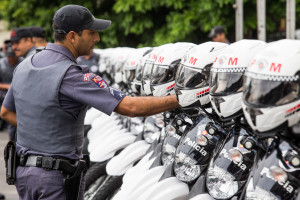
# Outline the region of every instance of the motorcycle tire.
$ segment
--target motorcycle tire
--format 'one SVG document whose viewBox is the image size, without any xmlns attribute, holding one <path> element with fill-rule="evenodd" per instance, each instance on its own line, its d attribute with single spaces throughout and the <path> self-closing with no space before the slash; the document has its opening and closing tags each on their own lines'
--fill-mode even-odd
<svg viewBox="0 0 300 200">
<path fill-rule="evenodd" d="M 106 166 L 107 162 L 102 162 L 94 164 L 88 169 L 88 170 L 85 176 L 86 178 L 85 192 L 88 188 L 89 188 L 91 184 L 95 182 L 98 178 L 106 174 Z"/>
<path fill-rule="evenodd" d="M 98 189 L 96 192 L 95 196 L 94 196 L 93 200 L 106 200 L 114 194 L 116 190 L 117 190 L 121 187 L 122 183 L 122 180 L 123 176 L 109 176 L 105 181 Z"/>
</svg>

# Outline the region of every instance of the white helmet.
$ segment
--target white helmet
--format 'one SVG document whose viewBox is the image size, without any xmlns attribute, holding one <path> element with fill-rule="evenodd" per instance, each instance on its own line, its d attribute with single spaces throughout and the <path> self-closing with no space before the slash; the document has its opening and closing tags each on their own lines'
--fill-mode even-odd
<svg viewBox="0 0 300 200">
<path fill-rule="evenodd" d="M 154 62 L 150 79 L 151 90 L 153 94 L 153 96 L 165 96 L 171 94 L 175 94 L 174 90 L 176 73 L 182 57 L 188 50 L 195 46 L 195 44 L 191 43 L 176 43 L 169 48 L 167 48 L 163 49 L 158 55 L 155 62 Z"/>
<path fill-rule="evenodd" d="M 210 98 L 212 106 L 216 113 L 222 118 L 232 118 L 242 114 L 242 103 L 243 80 L 243 75 L 254 54 L 266 46 L 265 42 L 258 40 L 241 40 L 230 45 L 220 54 L 218 56 L 211 69 L 209 86 L 210 88 Z"/>
<path fill-rule="evenodd" d="M 123 80 L 123 83 L 125 79 L 124 78 L 123 67 L 125 63 L 128 58 L 128 57 L 131 53 L 135 52 L 136 49 L 132 48 L 122 47 L 118 48 L 117 47 L 115 51 L 114 52 L 114 57 L 113 74 L 115 83 L 120 84 Z"/>
<path fill-rule="evenodd" d="M 132 83 L 132 89 L 135 93 L 136 90 L 136 94 L 139 95 L 144 95 L 144 93 L 142 85 L 142 74 L 143 68 L 145 65 L 146 60 L 151 52 L 152 52 L 153 48 L 149 48 L 138 60 L 138 64 L 137 65 L 134 79 Z"/>
<path fill-rule="evenodd" d="M 128 84 L 128 87 L 134 91 L 132 92 L 137 92 L 135 88 L 136 87 L 132 87 L 132 83 L 135 77 L 136 69 L 138 65 L 140 60 L 143 56 L 144 53 L 150 49 L 149 47 L 146 47 L 142 48 L 136 49 L 129 54 L 128 57 L 123 66 L 124 78 L 123 82 Z"/>
<path fill-rule="evenodd" d="M 201 108 L 200 107 L 209 103 L 210 101 L 208 96 L 209 92 L 209 83 L 208 85 L 210 69 L 213 63 L 217 56 L 227 45 L 226 43 L 212 42 L 207 42 L 196 46 L 191 49 L 185 54 L 181 60 L 180 65 L 176 77 L 176 81 L 175 90 L 179 103 L 184 111 L 191 116 L 198 115 Z"/>
<path fill-rule="evenodd" d="M 107 67 L 107 63 L 109 59 L 109 55 L 112 55 L 108 53 L 112 51 L 112 49 L 110 48 L 107 49 L 103 49 L 102 53 L 101 51 L 101 56 L 99 62 L 99 67 L 98 71 L 101 73 L 107 72 L 106 71 Z"/>
<path fill-rule="evenodd" d="M 266 132 L 275 129 L 280 130 L 279 127 L 290 127 L 299 122 L 300 100 L 300 82 L 299 78 L 300 66 L 300 40 L 280 40 L 280 41 L 269 43 L 266 48 L 265 48 L 255 55 L 245 74 L 246 78 L 244 86 L 243 97 L 243 103 L 242 103 L 244 114 L 248 122 L 252 129 L 258 132 Z"/>
<path fill-rule="evenodd" d="M 146 95 L 151 95 L 152 93 L 151 89 L 150 88 L 150 78 L 152 70 L 153 64 L 155 61 L 159 52 L 163 50 L 164 48 L 168 49 L 169 48 L 174 44 L 172 43 L 168 43 L 170 44 L 165 44 L 158 47 L 155 47 L 151 53 L 149 55 L 148 53 L 148 58 L 146 59 L 145 64 L 142 71 L 142 86 L 144 91 Z"/>
</svg>

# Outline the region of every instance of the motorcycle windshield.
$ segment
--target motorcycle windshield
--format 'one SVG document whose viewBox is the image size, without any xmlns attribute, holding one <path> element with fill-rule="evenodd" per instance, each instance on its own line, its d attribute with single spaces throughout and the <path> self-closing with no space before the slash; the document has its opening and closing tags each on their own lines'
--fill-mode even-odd
<svg viewBox="0 0 300 200">
<path fill-rule="evenodd" d="M 209 71 L 205 70 L 201 70 L 194 68 L 182 65 L 179 67 L 179 71 L 177 72 L 176 79 L 176 86 L 180 88 L 193 89 L 200 88 L 208 85 Z"/>
<path fill-rule="evenodd" d="M 222 95 L 222 96 L 240 92 L 242 92 L 243 88 L 243 73 L 232 73 L 210 71 L 210 83 L 209 81 L 210 88 L 210 94 L 213 95 Z"/>
<path fill-rule="evenodd" d="M 152 69 L 151 78 L 151 84 L 155 85 L 158 84 L 162 84 L 170 82 L 175 80 L 175 72 L 176 74 L 175 68 L 170 68 L 169 66 L 161 65 L 154 65 Z"/>
<path fill-rule="evenodd" d="M 268 80 L 255 78 L 248 76 L 246 76 L 245 84 L 244 87 L 243 100 L 246 104 L 255 106 L 256 107 L 269 107 L 283 105 L 294 101 L 298 99 L 300 94 L 299 83 L 299 78 L 292 81 L 288 81 L 283 79 L 279 81 L 277 80 Z"/>
</svg>

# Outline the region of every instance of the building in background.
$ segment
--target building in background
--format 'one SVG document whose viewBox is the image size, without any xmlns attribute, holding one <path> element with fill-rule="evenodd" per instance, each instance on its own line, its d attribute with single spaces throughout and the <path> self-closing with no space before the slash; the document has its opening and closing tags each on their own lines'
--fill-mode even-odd
<svg viewBox="0 0 300 200">
<path fill-rule="evenodd" d="M 11 31 L 7 30 L 8 24 L 6 21 L 1 21 L 0 19 L 0 44 L 4 44 L 3 43 L 6 39 L 10 38 L 10 32 Z"/>
</svg>

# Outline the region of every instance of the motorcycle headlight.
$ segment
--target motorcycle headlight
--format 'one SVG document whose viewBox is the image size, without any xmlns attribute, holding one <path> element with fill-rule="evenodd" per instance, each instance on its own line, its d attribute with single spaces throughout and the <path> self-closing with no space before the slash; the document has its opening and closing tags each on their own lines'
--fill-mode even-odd
<svg viewBox="0 0 300 200">
<path fill-rule="evenodd" d="M 276 180 L 280 182 L 286 182 L 286 181 L 288 178 L 288 176 L 286 172 L 281 168 L 276 166 L 271 166 L 270 169 L 270 173 L 272 177 Z"/>
<path fill-rule="evenodd" d="M 161 128 L 165 127 L 164 126 L 164 121 L 160 119 L 156 119 L 155 123 L 157 124 L 155 125 Z"/>
<path fill-rule="evenodd" d="M 163 120 L 164 118 L 163 114 L 161 112 L 160 114 L 156 114 L 155 117 L 155 118 L 159 120 Z"/>
<path fill-rule="evenodd" d="M 166 133 L 170 135 L 177 133 L 176 132 L 175 126 L 174 128 L 172 125 L 167 125 L 166 128 Z"/>
<path fill-rule="evenodd" d="M 199 176 L 201 172 L 200 167 L 201 166 L 197 165 L 197 161 L 190 157 L 184 153 L 183 152 L 179 152 L 175 157 L 175 163 L 174 168 L 176 176 L 179 180 L 186 182 L 190 182 L 194 180 Z"/>
<path fill-rule="evenodd" d="M 210 195 L 214 198 L 219 199 L 227 199 L 231 197 L 237 193 L 238 191 L 238 182 L 234 180 L 234 176 L 232 175 L 228 172 L 221 168 L 217 166 L 213 166 L 215 167 L 209 167 L 207 176 L 207 180 L 206 184 Z"/>
<path fill-rule="evenodd" d="M 162 147 L 162 161 L 164 166 L 166 166 L 170 164 L 174 161 L 176 148 L 173 146 L 167 143 L 164 143 Z"/>
<path fill-rule="evenodd" d="M 278 198 L 271 193 L 263 189 L 258 186 L 253 187 L 253 180 L 251 179 L 249 183 L 246 191 L 246 195 L 245 200 L 262 200 L 260 199 L 267 200 L 279 200 Z"/>
</svg>

